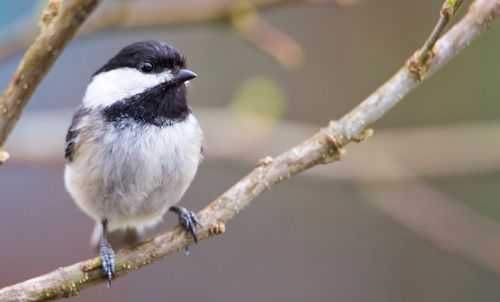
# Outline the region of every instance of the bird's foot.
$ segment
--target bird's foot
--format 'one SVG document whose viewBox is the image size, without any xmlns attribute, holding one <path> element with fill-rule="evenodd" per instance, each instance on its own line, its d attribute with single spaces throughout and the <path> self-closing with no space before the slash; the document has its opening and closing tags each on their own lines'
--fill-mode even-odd
<svg viewBox="0 0 500 302">
<path fill-rule="evenodd" d="M 173 206 L 170 210 L 178 215 L 179 222 L 186 230 L 188 232 L 192 235 L 195 242 L 196 243 L 198 242 L 197 233 L 197 226 L 202 226 L 195 213 L 188 210 L 186 208 Z M 186 252 L 188 253 L 188 251 L 186 248 Z"/>
<path fill-rule="evenodd" d="M 107 240 L 102 240 L 100 246 L 99 251 L 99 255 L 101 260 L 102 268 L 102 272 L 103 274 L 106 278 L 108 282 L 108 287 L 110 287 L 113 276 L 116 274 L 115 269 L 115 253 L 112 247 Z"/>
</svg>

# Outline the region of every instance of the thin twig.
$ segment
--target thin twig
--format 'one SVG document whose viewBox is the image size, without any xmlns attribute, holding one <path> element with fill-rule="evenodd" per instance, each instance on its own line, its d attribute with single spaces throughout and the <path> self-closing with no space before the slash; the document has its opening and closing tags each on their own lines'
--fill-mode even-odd
<svg viewBox="0 0 500 302">
<path fill-rule="evenodd" d="M 0 97 L 0 150 L 3 146 L 7 138 L 20 116 L 22 111 L 42 79 L 62 52 L 68 42 L 72 38 L 83 23 L 93 11 L 101 0 L 70 0 L 63 8 L 60 12 L 53 5 L 58 1 L 51 1 L 47 10 L 51 11 L 46 13 L 52 17 L 42 20 L 39 34 L 32 46 L 28 49 L 13 76 Z"/>
<path fill-rule="evenodd" d="M 444 2 L 440 11 L 440 17 L 437 23 L 429 36 L 419 51 L 416 52 L 414 56 L 408 62 L 409 69 L 413 72 L 420 78 L 422 77 L 425 72 L 427 67 L 426 64 L 427 60 L 432 56 L 432 50 L 436 43 L 438 39 L 444 32 L 451 19 L 455 14 L 458 10 L 461 5 L 463 4 L 464 0 L 448 0 Z"/>
<path fill-rule="evenodd" d="M 405 66 L 367 99 L 340 120 L 329 125 L 304 142 L 283 153 L 274 159 L 269 158 L 205 208 L 198 215 L 204 227 L 200 230 L 199 239 L 202 240 L 223 232 L 227 222 L 248 205 L 260 194 L 293 175 L 318 164 L 332 162 L 340 157 L 342 147 L 365 131 L 366 127 L 378 119 L 413 89 L 421 83 L 406 66 Z M 38 301 L 51 300 L 76 294 L 82 289 L 104 281 L 101 275 L 99 258 L 95 258 L 68 266 L 24 282 L 0 290 L 0 301 Z M 429 59 L 429 74 L 440 68 L 457 53 L 463 49 L 475 38 L 500 14 L 500 0 L 477 0 L 467 15 L 448 32 L 439 39 L 434 48 L 434 56 Z M 175 227 L 131 248 L 120 250 L 116 256 L 118 277 L 163 258 L 193 243 L 191 237 L 186 236 L 180 227 Z"/>
<path fill-rule="evenodd" d="M 482 32 L 488 29 L 493 21 L 497 18 L 500 13 L 500 1 L 477 0 L 471 4 L 468 12 L 459 23 L 458 23 L 447 33 L 439 39 L 432 49 L 433 54 L 426 63 L 427 68 L 420 75 L 416 75 L 406 64 L 383 85 L 353 110 L 342 118 L 338 123 L 345 126 L 343 133 L 348 141 L 362 133 L 366 126 L 375 122 L 384 114 L 393 107 L 405 96 L 412 90 L 419 85 L 422 80 L 424 75 L 428 77 L 450 60 Z M 335 131 L 335 127 L 329 127 L 329 131 Z"/>
<path fill-rule="evenodd" d="M 465 0 L 447 0 L 443 5 L 440 11 L 440 17 L 436 25 L 431 33 L 418 53 L 416 60 L 421 64 L 425 63 L 429 57 L 431 52 L 439 37 L 443 34 L 446 27 L 450 21 L 452 17 L 458 10 L 464 1 Z"/>
</svg>

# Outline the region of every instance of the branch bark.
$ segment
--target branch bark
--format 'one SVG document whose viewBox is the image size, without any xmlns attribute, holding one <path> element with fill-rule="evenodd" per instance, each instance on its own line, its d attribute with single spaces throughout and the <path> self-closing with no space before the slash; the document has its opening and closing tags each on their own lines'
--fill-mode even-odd
<svg viewBox="0 0 500 302">
<path fill-rule="evenodd" d="M 304 142 L 283 153 L 274 159 L 268 158 L 260 162 L 259 166 L 210 204 L 198 214 L 201 221 L 205 227 L 200 230 L 199 239 L 202 240 L 224 232 L 226 223 L 247 206 L 260 194 L 293 175 L 319 164 L 329 163 L 339 159 L 342 154 L 342 147 L 352 141 L 359 141 L 365 136 L 367 127 L 378 119 L 395 105 L 421 82 L 422 74 L 416 74 L 406 65 L 357 107 L 337 122 L 333 121 L 326 127 Z M 80 290 L 104 281 L 101 275 L 99 257 L 64 267 L 35 278 L 0 290 L 0 301 L 46 301 L 77 294 Z M 423 75 L 428 76 L 440 68 L 482 32 L 488 28 L 491 23 L 500 13 L 500 0 L 476 0 L 462 20 L 438 40 L 435 45 L 430 45 L 429 50 L 433 53 L 424 64 L 428 67 Z M 131 248 L 119 251 L 116 256 L 118 278 L 143 266 L 150 264 L 175 252 L 183 249 L 194 242 L 178 226 Z"/>
<path fill-rule="evenodd" d="M 91 14 L 101 0 L 72 0 L 67 3 L 59 13 L 58 9 L 54 10 L 54 4 L 58 1 L 50 1 L 46 11 L 48 17 L 41 20 L 40 32 L 32 46 L 28 49 L 13 76 L 0 97 L 0 165 L 8 158 L 7 154 L 3 147 L 7 138 L 36 88 L 55 61 L 63 50 L 65 46 L 72 38 L 86 19 Z"/>
</svg>

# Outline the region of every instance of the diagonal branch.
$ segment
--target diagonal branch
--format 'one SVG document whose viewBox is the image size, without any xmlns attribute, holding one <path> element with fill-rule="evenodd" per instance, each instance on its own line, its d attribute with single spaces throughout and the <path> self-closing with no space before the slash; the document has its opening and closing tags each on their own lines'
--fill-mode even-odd
<svg viewBox="0 0 500 302">
<path fill-rule="evenodd" d="M 224 232 L 226 223 L 247 206 L 260 194 L 293 175 L 319 164 L 329 163 L 338 159 L 343 154 L 341 147 L 352 141 L 358 141 L 369 133 L 365 129 L 389 110 L 421 82 L 419 77 L 405 66 L 389 80 L 358 106 L 337 122 L 331 122 L 327 128 L 323 129 L 307 140 L 273 159 L 269 158 L 260 162 L 259 166 L 210 204 L 198 214 L 204 228 L 200 230 L 199 239 L 205 239 Z M 36 278 L 0 290 L 0 301 L 37 301 L 52 300 L 77 294 L 80 290 L 104 281 L 101 275 L 99 257 L 61 268 Z M 482 32 L 488 28 L 490 24 L 500 13 L 500 0 L 476 0 L 469 11 L 460 22 L 438 40 L 434 46 L 429 48 L 433 50 L 433 54 L 426 63 L 428 67 L 425 72 L 429 75 L 440 68 Z M 178 226 L 131 248 L 119 251 L 116 256 L 118 277 L 159 260 L 193 243 L 191 238 L 186 236 Z"/>
<path fill-rule="evenodd" d="M 9 157 L 3 147 L 7 138 L 20 116 L 22 111 L 37 87 L 45 75 L 63 50 L 65 46 L 72 38 L 86 19 L 91 14 L 101 0 L 70 0 L 59 13 L 60 1 L 50 1 L 42 19 L 40 28 L 40 32 L 32 46 L 28 49 L 13 76 L 0 97 L 0 165 Z"/>
</svg>

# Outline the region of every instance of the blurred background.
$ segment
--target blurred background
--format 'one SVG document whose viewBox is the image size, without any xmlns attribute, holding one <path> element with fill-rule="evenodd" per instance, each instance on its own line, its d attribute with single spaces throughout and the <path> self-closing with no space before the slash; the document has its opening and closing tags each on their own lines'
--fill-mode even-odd
<svg viewBox="0 0 500 302">
<path fill-rule="evenodd" d="M 496 301 L 500 295 L 500 156 L 500 91 L 498 84 L 500 80 L 500 25 L 491 29 L 377 123 L 374 136 L 361 145 L 351 144 L 342 162 L 316 168 L 292 178 L 264 194 L 228 224 L 225 235 L 195 245 L 189 258 L 180 253 L 115 281 L 110 289 L 102 285 L 85 290 L 72 301 L 485 301 Z M 87 244 L 94 223 L 78 209 L 63 188 L 64 138 L 73 111 L 79 104 L 91 74 L 122 47 L 138 40 L 153 39 L 169 41 L 186 55 L 189 67 L 200 76 L 191 82 L 189 103 L 202 122 L 207 138 L 206 159 L 181 204 L 197 212 L 251 170 L 262 157 L 276 155 L 309 137 L 332 119 L 340 118 L 390 77 L 423 42 L 435 23 L 443 0 L 265 1 L 258 7 L 245 2 L 229 14 L 218 16 L 216 12 L 231 0 L 139 1 L 107 1 L 88 21 L 81 34 L 71 42 L 37 90 L 6 145 L 12 158 L 0 168 L 0 288 L 96 255 Z M 6 0 L 0 2 L 0 87 L 5 87 L 36 31 L 36 24 L 46 1 Z M 149 232 L 149 236 L 176 224 L 176 217 L 167 213 L 164 223 Z"/>
</svg>

